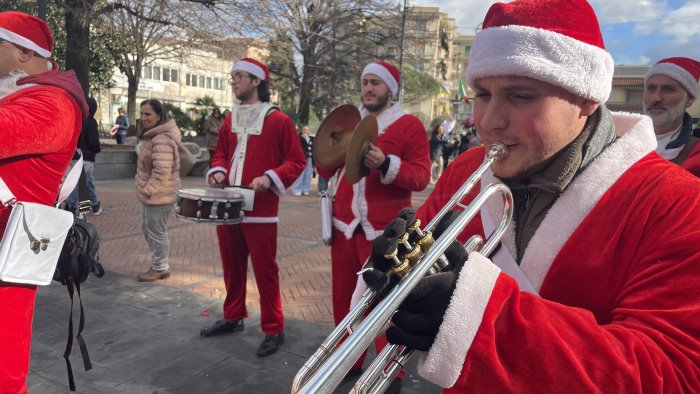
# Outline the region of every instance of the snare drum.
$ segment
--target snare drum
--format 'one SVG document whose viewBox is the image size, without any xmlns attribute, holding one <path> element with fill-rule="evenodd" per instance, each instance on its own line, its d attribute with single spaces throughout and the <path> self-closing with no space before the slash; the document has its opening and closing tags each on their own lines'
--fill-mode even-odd
<svg viewBox="0 0 700 394">
<path fill-rule="evenodd" d="M 236 224 L 241 222 L 243 215 L 241 208 L 245 199 L 241 194 L 228 190 L 212 188 L 194 188 L 177 190 L 176 217 L 190 221 L 219 224 Z"/>
</svg>

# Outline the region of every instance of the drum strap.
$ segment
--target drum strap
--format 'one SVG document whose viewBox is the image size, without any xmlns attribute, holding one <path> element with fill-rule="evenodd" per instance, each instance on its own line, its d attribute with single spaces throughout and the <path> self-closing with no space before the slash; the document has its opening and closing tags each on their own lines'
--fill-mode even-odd
<svg viewBox="0 0 700 394">
<path fill-rule="evenodd" d="M 237 160 L 236 171 L 234 181 L 232 185 L 241 185 L 244 165 L 247 149 L 248 137 L 252 135 L 260 135 L 262 132 L 263 124 L 265 119 L 269 113 L 278 108 L 269 103 L 263 103 L 263 106 L 260 111 L 258 117 L 252 125 L 247 127 L 238 124 L 238 120 L 237 111 L 234 111 L 232 129 L 237 135 L 238 142 L 236 150 L 237 152 L 233 155 L 231 164 Z"/>
</svg>

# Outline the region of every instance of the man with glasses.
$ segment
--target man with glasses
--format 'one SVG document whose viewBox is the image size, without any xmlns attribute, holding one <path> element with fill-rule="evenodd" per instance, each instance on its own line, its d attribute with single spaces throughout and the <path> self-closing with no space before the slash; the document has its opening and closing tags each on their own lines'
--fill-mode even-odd
<svg viewBox="0 0 700 394">
<path fill-rule="evenodd" d="M 201 330 L 201 335 L 207 337 L 244 330 L 243 320 L 248 314 L 245 304 L 248 257 L 250 256 L 260 297 L 261 309 L 261 329 L 267 335 L 257 350 L 257 355 L 262 357 L 275 353 L 284 341 L 284 320 L 281 303 L 278 266 L 276 260 L 278 209 L 279 199 L 304 169 L 306 161 L 291 119 L 277 108 L 270 104 L 269 71 L 266 65 L 254 59 L 245 58 L 233 64 L 230 81 L 235 97 L 241 102 L 230 115 L 226 117 L 220 130 L 218 143 L 212 162 L 212 167 L 206 175 L 209 184 L 243 186 L 255 191 L 252 210 L 245 212 L 242 223 L 234 225 L 218 225 L 217 232 L 227 295 L 224 301 L 224 318 Z"/>
<path fill-rule="evenodd" d="M 52 205 L 57 197 L 62 178 L 74 154 L 83 119 L 88 116 L 88 108 L 82 89 L 73 72 L 59 73 L 57 64 L 50 60 L 53 49 L 53 37 L 48 25 L 40 19 L 20 12 L 0 12 L 0 128 L 2 135 L 0 146 L 0 177 L 18 201 L 38 203 Z M 0 281 L 0 393 L 17 393 L 26 392 L 26 378 L 28 371 L 36 286 Z M 4 230 L 11 208 L 0 205 L 0 229 Z"/>
</svg>

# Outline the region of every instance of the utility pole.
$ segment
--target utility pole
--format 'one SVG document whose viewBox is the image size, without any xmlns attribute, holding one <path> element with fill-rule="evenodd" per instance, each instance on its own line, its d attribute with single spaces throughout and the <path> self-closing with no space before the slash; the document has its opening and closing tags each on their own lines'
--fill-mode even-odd
<svg viewBox="0 0 700 394">
<path fill-rule="evenodd" d="M 402 21 L 402 25 L 400 43 L 400 48 L 399 69 L 400 75 L 403 75 L 403 68 L 404 46 L 404 39 L 406 27 L 406 23 L 408 7 L 408 0 L 404 0 L 403 8 Z M 402 77 L 399 86 L 399 96 L 398 98 L 399 104 L 402 104 L 403 96 L 403 79 Z"/>
<path fill-rule="evenodd" d="M 46 0 L 38 0 L 38 17 L 45 21 L 47 20 L 47 7 Z"/>
</svg>

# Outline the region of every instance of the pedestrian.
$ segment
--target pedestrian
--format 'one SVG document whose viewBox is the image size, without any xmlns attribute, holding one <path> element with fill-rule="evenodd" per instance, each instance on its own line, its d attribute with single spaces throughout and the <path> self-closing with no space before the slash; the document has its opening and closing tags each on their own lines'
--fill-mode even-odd
<svg viewBox="0 0 700 394">
<path fill-rule="evenodd" d="M 369 174 L 354 185 L 349 183 L 346 177 L 338 178 L 333 207 L 333 228 L 331 250 L 333 310 L 336 326 L 349 312 L 351 298 L 359 272 L 370 253 L 371 241 L 382 233 L 387 223 L 392 220 L 400 209 L 410 205 L 412 192 L 423 190 L 430 180 L 430 149 L 425 129 L 420 119 L 406 113 L 399 103 L 392 100 L 397 97 L 400 74 L 396 67 L 386 61 L 367 64 L 361 75 L 361 98 L 360 113 L 363 118 L 373 114 L 377 119 L 379 136 L 375 144 L 369 144 L 369 150 L 363 162 L 369 169 Z M 320 176 L 330 177 L 340 169 L 336 168 L 329 170 L 317 167 Z M 352 368 L 349 374 L 357 374 L 362 370 L 363 355 Z M 377 353 L 385 345 L 386 341 L 381 338 L 376 341 Z M 396 380 L 391 389 L 400 390 L 401 381 Z"/>
<path fill-rule="evenodd" d="M 221 257 L 226 294 L 223 307 L 224 318 L 201 330 L 201 336 L 207 337 L 242 331 L 244 327 L 243 319 L 249 316 L 245 302 L 248 256 L 251 261 L 260 297 L 261 317 L 261 327 L 266 336 L 255 353 L 262 357 L 275 353 L 284 342 L 284 322 L 279 283 L 279 269 L 276 261 L 278 209 L 279 199 L 304 169 L 305 158 L 291 119 L 276 107 L 270 104 L 269 71 L 266 65 L 254 59 L 245 58 L 233 63 L 230 82 L 234 94 L 240 103 L 230 115 L 225 118 L 211 168 L 205 176 L 210 185 L 245 185 L 254 191 L 254 197 L 245 204 L 252 204 L 252 210 L 246 211 L 240 224 L 217 226 L 217 235 Z"/>
<path fill-rule="evenodd" d="M 54 42 L 50 28 L 42 19 L 19 12 L 0 12 L 0 129 L 3 133 L 3 141 L 0 145 L 0 177 L 18 201 L 25 201 L 52 206 L 57 198 L 63 175 L 67 169 L 75 151 L 83 120 L 89 114 L 82 88 L 73 71 L 59 72 L 59 66 L 51 60 Z M 29 370 L 32 323 L 37 286 L 0 281 L 0 387 L 0 393 L 27 393 L 26 378 Z M 3 203 L 0 207 L 0 227 L 4 233 L 11 209 Z"/>
<path fill-rule="evenodd" d="M 83 168 L 85 175 L 87 190 L 85 191 L 90 201 L 90 210 L 93 215 L 100 215 L 102 211 L 101 205 L 97 195 L 94 183 L 94 168 L 96 155 L 101 152 L 101 148 L 98 129 L 98 124 L 94 116 L 97 109 L 97 101 L 90 96 L 87 100 L 89 111 L 88 117 L 83 121 L 81 134 L 78 143 L 78 148 L 81 150 L 83 159 Z M 67 199 L 67 204 L 70 211 L 75 212 L 79 204 L 80 192 L 79 187 L 76 187 L 71 193 Z"/>
<path fill-rule="evenodd" d="M 208 117 L 204 123 L 205 143 L 206 148 L 209 152 L 209 166 L 211 167 L 213 155 L 214 155 L 218 141 L 219 135 L 219 130 L 223 122 L 224 117 L 222 117 L 220 109 L 215 107 L 212 111 L 212 114 Z"/>
<path fill-rule="evenodd" d="M 645 78 L 644 107 L 646 114 L 652 118 L 658 146 L 656 152 L 665 158 L 685 168 L 695 175 L 700 176 L 700 130 L 696 130 L 693 136 L 693 119 L 686 111 L 694 102 L 698 94 L 698 81 L 700 77 L 700 62 L 684 57 L 673 57 L 660 60 L 650 69 Z"/>
<path fill-rule="evenodd" d="M 429 143 L 430 149 L 431 171 L 431 184 L 435 184 L 442 173 L 444 160 L 443 157 L 443 150 L 449 143 L 445 136 L 445 130 L 442 124 L 436 124 L 432 129 Z"/>
<path fill-rule="evenodd" d="M 140 106 L 140 116 L 141 132 L 139 136 L 142 142 L 138 157 L 135 181 L 137 196 L 142 205 L 142 230 L 149 248 L 151 261 L 150 268 L 145 272 L 138 274 L 138 282 L 150 282 L 169 278 L 171 272 L 169 261 L 170 245 L 167 230 L 167 222 L 174 210 L 174 205 L 176 201 L 176 192 L 180 185 L 180 160 L 178 146 L 181 141 L 181 133 L 174 119 L 170 119 L 161 102 L 154 99 L 143 100 Z"/>
<path fill-rule="evenodd" d="M 118 111 L 118 115 L 116 121 L 117 130 L 115 136 L 117 144 L 123 144 L 128 132 L 129 128 L 129 119 L 124 108 L 119 106 Z"/>
<path fill-rule="evenodd" d="M 294 196 L 306 195 L 310 195 L 310 185 L 313 173 L 314 173 L 312 153 L 313 138 L 309 134 L 309 125 L 302 125 L 301 132 L 299 137 L 302 149 L 306 158 L 306 165 L 303 172 L 301 174 L 292 185 L 292 192 Z"/>
<path fill-rule="evenodd" d="M 473 191 L 461 201 L 466 205 L 490 183 L 505 183 L 514 194 L 514 219 L 496 251 L 490 259 L 474 251 L 465 259 L 450 259 L 455 269 L 423 278 L 392 319 L 393 326 L 386 334 L 390 342 L 425 351 L 418 373 L 449 392 L 585 393 L 598 392 L 700 392 L 700 253 L 700 180 L 655 154 L 656 141 L 651 120 L 644 115 L 610 112 L 604 104 L 610 96 L 614 67 L 612 58 L 605 48 L 594 9 L 584 0 L 517 0 L 491 6 L 474 40 L 466 75 L 475 96 L 474 108 L 476 128 L 486 148 L 499 141 L 510 151 L 506 158 L 491 165 Z M 476 148 L 463 153 L 448 167 L 417 216 L 423 221 L 431 220 L 484 160 L 485 148 Z M 490 199 L 457 238 L 461 243 L 474 234 L 489 235 L 503 215 L 502 199 Z"/>
</svg>

